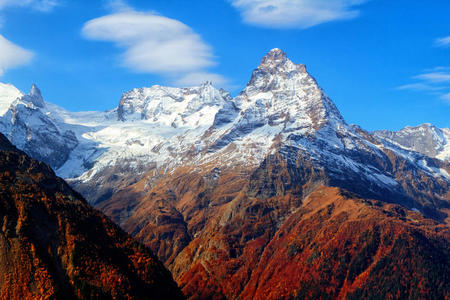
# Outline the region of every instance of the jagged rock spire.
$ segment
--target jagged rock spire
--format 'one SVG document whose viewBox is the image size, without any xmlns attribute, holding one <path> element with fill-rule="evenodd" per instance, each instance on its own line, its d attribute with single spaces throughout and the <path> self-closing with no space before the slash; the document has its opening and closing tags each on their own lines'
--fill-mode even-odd
<svg viewBox="0 0 450 300">
<path fill-rule="evenodd" d="M 36 106 L 42 108 L 45 106 L 45 103 L 42 97 L 40 89 L 33 83 L 29 93 L 28 95 L 23 96 L 22 100 L 33 103 Z"/>
<path fill-rule="evenodd" d="M 257 69 L 259 70 L 263 70 L 275 72 L 286 72 L 295 71 L 306 72 L 305 65 L 301 64 L 294 64 L 287 56 L 285 52 L 278 48 L 274 48 L 267 53 L 261 60 L 261 62 Z"/>
<path fill-rule="evenodd" d="M 259 118 L 275 118 L 288 115 L 291 123 L 298 123 L 297 127 L 304 126 L 310 126 L 316 130 L 322 127 L 333 119 L 335 123 L 345 123 L 342 117 L 334 104 L 326 95 L 317 83 L 315 79 L 306 71 L 305 65 L 293 63 L 282 50 L 275 48 L 270 51 L 263 57 L 259 66 L 253 71 L 252 76 L 248 84 L 242 93 L 237 97 L 236 101 L 239 106 L 243 108 L 252 107 L 259 103 L 260 107 L 264 107 L 264 111 L 258 111 Z"/>
</svg>

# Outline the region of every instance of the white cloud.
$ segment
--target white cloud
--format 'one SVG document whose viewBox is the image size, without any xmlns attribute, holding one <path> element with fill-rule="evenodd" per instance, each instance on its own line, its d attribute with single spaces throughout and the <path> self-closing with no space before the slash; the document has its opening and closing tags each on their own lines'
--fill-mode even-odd
<svg viewBox="0 0 450 300">
<path fill-rule="evenodd" d="M 416 76 L 415 77 L 415 78 L 427 81 L 433 83 L 443 83 L 450 82 L 450 73 L 442 72 L 433 72 L 431 73 L 427 73 Z"/>
<path fill-rule="evenodd" d="M 426 69 L 422 72 L 428 73 L 441 72 L 446 71 L 450 71 L 450 67 L 444 66 L 436 66 L 438 67 L 428 68 L 430 69 Z"/>
<path fill-rule="evenodd" d="M 6 70 L 12 68 L 28 64 L 31 60 L 33 56 L 33 53 L 18 46 L 13 43 L 5 38 L 0 34 L 0 76 L 3 75 Z"/>
<path fill-rule="evenodd" d="M 60 0 L 0 0 L 0 11 L 8 7 L 14 7 L 29 8 L 37 11 L 44 12 L 50 12 L 55 7 L 60 5 Z M 3 16 L 0 16 L 0 29 L 4 23 Z"/>
<path fill-rule="evenodd" d="M 113 12 L 122 12 L 133 11 L 132 7 L 131 7 L 123 0 L 110 0 L 106 2 L 106 7 L 107 9 L 112 11 Z"/>
<path fill-rule="evenodd" d="M 56 6 L 60 5 L 60 0 L 0 0 L 0 9 L 2 9 L 8 6 L 27 7 L 38 11 L 47 12 L 51 11 Z"/>
<path fill-rule="evenodd" d="M 443 94 L 439 97 L 447 103 L 450 104 L 450 93 L 445 93 L 447 94 Z"/>
<path fill-rule="evenodd" d="M 435 40 L 435 45 L 438 46 L 450 46 L 450 36 L 442 38 L 440 38 Z"/>
<path fill-rule="evenodd" d="M 359 15 L 359 11 L 355 7 L 369 0 L 229 0 L 234 7 L 240 11 L 244 22 L 258 26 L 276 28 L 308 28 L 323 23 L 338 20 L 355 18 Z"/>
<path fill-rule="evenodd" d="M 0 34 L 0 77 L 9 69 L 24 65 L 30 63 L 34 55 L 31 51 L 24 49 L 8 40 L 4 36 Z M 14 7 L 27 8 L 42 12 L 49 12 L 55 7 L 60 5 L 60 0 L 0 0 L 0 11 L 1 11 L 8 7 Z M 2 25 L 4 19 L 0 18 L 0 28 Z"/>
<path fill-rule="evenodd" d="M 94 19 L 85 23 L 82 29 L 82 34 L 86 39 L 112 42 L 124 50 L 121 58 L 124 66 L 136 72 L 160 74 L 174 79 L 175 83 L 198 84 L 206 78 L 198 74 L 208 74 L 207 68 L 216 65 L 211 47 L 205 43 L 199 35 L 194 32 L 191 28 L 180 21 L 152 13 L 144 13 L 131 10 L 123 11 L 120 7 L 124 8 L 125 2 L 121 1 L 115 1 L 121 11 L 109 15 Z M 213 78 L 208 80 L 224 81 L 218 75 L 210 74 Z"/>
<path fill-rule="evenodd" d="M 411 83 L 413 84 L 408 84 L 400 86 L 396 89 L 403 90 L 424 91 L 439 91 L 445 89 L 444 87 L 437 86 L 433 86 L 428 84 L 422 83 Z"/>
<path fill-rule="evenodd" d="M 446 103 L 450 105 L 450 73 L 446 70 L 450 70 L 449 67 L 440 66 L 428 70 L 423 73 L 413 77 L 416 81 L 416 82 L 404 85 L 397 87 L 398 90 L 409 90 L 417 92 L 424 92 L 435 97 L 437 96 Z"/>
</svg>

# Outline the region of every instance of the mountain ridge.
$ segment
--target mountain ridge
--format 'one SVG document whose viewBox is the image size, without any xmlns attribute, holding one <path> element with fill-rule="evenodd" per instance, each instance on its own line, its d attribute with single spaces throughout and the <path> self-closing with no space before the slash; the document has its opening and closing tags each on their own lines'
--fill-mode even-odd
<svg viewBox="0 0 450 300">
<path fill-rule="evenodd" d="M 38 88 L 33 84 L 29 94 L 19 96 L 0 119 L 0 130 L 6 134 L 11 141 L 35 157 L 49 163 L 55 168 L 57 173 L 77 188 L 95 205 L 111 197 L 115 192 L 126 188 L 150 172 L 165 172 L 183 165 L 190 165 L 207 170 L 218 164 L 221 169 L 244 165 L 252 169 L 263 163 L 266 158 L 278 153 L 289 160 L 300 153 L 307 154 L 317 170 L 324 170 L 331 185 L 345 186 L 355 180 L 363 182 L 359 191 L 368 190 L 367 196 L 395 198 L 410 208 L 419 208 L 429 201 L 418 203 L 411 198 L 415 192 L 397 179 L 392 169 L 392 155 L 399 158 L 409 165 L 446 186 L 449 180 L 448 159 L 441 162 L 432 159 L 441 158 L 438 154 L 427 159 L 429 153 L 402 145 L 385 136 L 379 131 L 372 134 L 356 126 L 347 124 L 335 105 L 306 70 L 305 65 L 295 65 L 282 50 L 275 48 L 268 52 L 254 71 L 245 89 L 233 99 L 226 91 L 215 89 L 209 81 L 197 88 L 174 88 L 158 86 L 136 89 L 124 94 L 117 108 L 103 113 L 95 112 L 71 113 L 44 101 Z M 431 205 L 435 206 L 440 196 L 436 196 Z M 442 138 L 439 143 L 449 145 Z M 99 182 L 105 183 L 93 189 Z M 119 178 L 110 171 L 118 172 Z"/>
<path fill-rule="evenodd" d="M 59 108 L 43 110 L 43 113 L 51 118 L 40 116 L 36 119 L 45 121 L 45 126 L 53 127 L 55 132 L 60 131 L 59 135 L 59 139 L 54 137 L 54 134 L 49 134 L 53 141 L 62 140 L 61 144 L 70 146 L 66 149 L 61 149 L 62 147 L 52 152 L 64 153 L 61 158 L 54 160 L 55 154 L 51 153 L 46 156 L 52 157 L 53 161 L 44 157 L 38 157 L 49 163 L 56 169 L 58 174 L 68 179 L 78 177 L 90 169 L 88 168 L 79 168 L 75 172 L 71 165 L 88 165 L 94 165 L 100 150 L 114 146 L 115 141 L 107 141 L 106 145 L 99 146 L 104 142 L 102 138 L 110 138 L 102 134 L 97 137 L 97 131 L 108 126 L 112 126 L 111 130 L 120 130 L 128 134 L 137 136 L 136 138 L 127 140 L 124 144 L 143 144 L 147 146 L 148 143 L 141 141 L 139 134 L 126 129 L 119 128 L 111 121 L 115 118 L 122 120 L 127 109 L 125 107 L 137 99 L 144 96 L 135 96 L 143 91 L 162 90 L 171 90 L 176 96 L 162 92 L 162 95 L 156 96 L 149 92 L 150 95 L 144 97 L 138 109 L 138 118 L 130 116 L 132 120 L 136 121 L 140 120 L 149 121 L 150 118 L 158 119 L 155 114 L 163 113 L 164 117 L 164 128 L 160 129 L 163 136 L 157 137 L 164 140 L 169 135 L 177 135 L 182 136 L 186 131 L 198 128 L 198 120 L 204 120 L 203 124 L 208 127 L 223 127 L 223 125 L 230 122 L 240 111 L 247 114 L 247 118 L 257 118 L 258 113 L 261 114 L 268 113 L 269 122 L 273 125 L 277 122 L 287 124 L 291 127 L 290 130 L 294 131 L 300 129 L 305 129 L 300 133 L 305 135 L 308 126 L 307 121 L 312 122 L 312 126 L 318 128 L 325 122 L 326 115 L 330 113 L 334 116 L 338 123 L 346 123 L 332 101 L 325 95 L 314 79 L 307 73 L 304 65 L 294 65 L 281 50 L 276 48 L 270 51 L 262 60 L 260 65 L 254 72 L 249 82 L 249 87 L 245 89 L 238 96 L 233 99 L 224 91 L 214 89 L 210 84 L 204 84 L 203 86 L 210 86 L 209 91 L 218 95 L 221 103 L 215 106 L 209 106 L 205 112 L 198 115 L 191 115 L 191 123 L 186 130 L 178 132 L 167 128 L 169 124 L 172 127 L 179 127 L 186 123 L 186 114 L 175 113 L 175 115 L 168 117 L 164 112 L 171 109 L 176 110 L 184 108 L 161 108 L 161 102 L 152 104 L 154 108 L 147 112 L 142 112 L 142 110 L 149 109 L 148 104 L 146 99 L 151 99 L 150 102 L 155 102 L 154 97 L 179 98 L 193 90 L 202 90 L 202 86 L 196 88 L 179 89 L 157 86 L 150 88 L 135 89 L 125 94 L 121 99 L 117 108 L 106 112 L 78 113 L 71 113 Z M 274 86 L 264 86 L 264 80 L 270 80 L 266 78 L 262 78 L 260 83 L 256 82 L 259 77 L 267 75 L 266 71 L 261 74 L 268 62 L 273 63 L 277 59 L 279 64 L 273 65 L 279 74 L 280 63 L 286 65 L 284 73 L 288 76 L 294 72 L 299 72 L 305 75 L 305 79 L 310 81 L 307 85 L 311 85 L 317 89 L 316 93 L 322 94 L 327 100 L 322 102 L 319 96 L 315 104 L 321 107 L 319 109 L 312 104 L 308 107 L 303 108 L 296 107 L 301 110 L 296 112 L 288 110 L 302 102 L 299 95 L 290 98 L 294 100 L 290 105 L 279 107 L 277 112 L 276 105 L 269 101 L 264 102 L 264 96 L 257 103 L 251 100 L 251 94 L 258 96 L 262 94 L 255 90 L 255 88 L 261 88 L 264 92 L 264 88 L 273 90 Z M 1 131 L 7 134 L 10 139 L 21 148 L 25 150 L 24 135 L 34 131 L 29 128 L 22 129 L 22 134 L 12 132 L 13 130 L 8 124 L 14 122 L 14 113 L 10 117 L 3 116 L 3 127 Z M 81 148 L 86 148 L 86 144 L 97 144 L 97 146 L 92 146 L 89 152 L 92 153 L 91 158 L 87 157 L 83 157 L 81 162 L 70 161 L 70 155 L 79 143 L 88 140 Z M 233 139 L 233 131 L 223 139 L 214 141 L 220 147 L 225 143 L 227 138 Z M 149 124 L 141 124 L 144 122 L 133 122 L 143 126 L 139 130 L 143 132 L 150 130 Z M 32 103 L 30 95 L 22 95 L 22 103 Z M 272 107 L 274 111 L 273 113 L 261 111 L 262 106 Z M 295 124 L 290 124 L 282 119 L 291 118 L 297 121 Z M 282 100 L 288 96 L 281 93 L 274 98 Z M 214 122 L 205 119 L 205 115 L 214 115 Z M 241 125 L 243 131 L 248 130 L 245 128 L 247 120 L 242 120 Z M 278 89 L 287 91 L 292 90 L 292 87 L 288 88 L 284 85 Z M 79 134 L 72 127 L 84 127 Z M 260 119 L 256 124 L 251 124 L 257 127 L 264 124 Z M 161 146 L 156 144 L 148 146 L 155 150 Z M 91 132 L 87 139 L 81 136 L 89 131 Z M 246 112 L 243 112 L 249 105 L 252 109 Z M 28 152 L 31 152 L 35 146 L 30 146 Z M 273 84 L 277 84 L 277 80 L 271 80 Z M 35 106 L 42 109 L 42 104 L 40 104 Z M 60 117 L 61 113 L 66 116 L 62 119 Z M 110 139 L 117 139 L 119 136 L 114 136 Z M 71 170 L 73 174 L 68 174 L 67 170 Z M 130 112 L 134 111 L 135 108 L 130 108 Z M 133 97 L 129 97 L 130 93 L 135 95 Z M 19 137 L 14 141 L 14 135 Z M 37 140 L 46 138 L 36 137 Z M 204 131 L 205 134 L 211 132 L 209 131 Z M 200 95 L 200 99 L 206 99 Z M 36 156 L 40 153 L 32 153 Z M 193 102 L 188 99 L 187 103 Z M 296 93 L 294 88 L 292 93 Z M 122 147 L 127 145 L 117 145 Z M 76 156 L 81 156 L 78 152 Z M 21 115 L 26 113 L 19 112 Z M 34 84 L 32 89 L 36 88 Z M 157 130 L 160 128 L 151 128 Z M 55 117 L 52 121 L 51 117 Z M 126 101 L 127 97 L 130 99 Z"/>
<path fill-rule="evenodd" d="M 450 128 L 439 128 L 429 123 L 425 123 L 417 126 L 407 126 L 396 132 L 385 130 L 374 131 L 374 134 L 378 137 L 388 142 L 396 144 L 407 149 L 411 149 L 426 155 L 444 160 L 450 160 Z"/>
</svg>

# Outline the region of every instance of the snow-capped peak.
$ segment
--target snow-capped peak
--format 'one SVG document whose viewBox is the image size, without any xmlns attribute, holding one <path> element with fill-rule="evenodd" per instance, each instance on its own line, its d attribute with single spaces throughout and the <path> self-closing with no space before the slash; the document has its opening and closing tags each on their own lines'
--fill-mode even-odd
<svg viewBox="0 0 450 300">
<path fill-rule="evenodd" d="M 149 88 L 144 88 L 134 89 L 124 94 L 120 101 L 118 109 L 118 119 L 122 121 L 131 121 L 144 120 L 148 122 L 163 124 L 174 127 L 190 127 L 194 128 L 201 125 L 211 124 L 217 111 L 225 104 L 225 102 L 231 100 L 231 96 L 223 90 L 219 90 L 213 87 L 211 82 L 206 82 L 200 86 L 189 88 L 173 88 L 156 85 Z"/>
<path fill-rule="evenodd" d="M 287 56 L 285 52 L 278 48 L 274 48 L 267 53 L 261 60 L 261 62 L 257 69 L 264 70 L 272 72 L 280 72 L 301 71 L 305 72 L 305 66 L 301 64 L 297 65 L 292 62 Z"/>
<path fill-rule="evenodd" d="M 282 50 L 277 48 L 270 51 L 267 55 L 263 57 L 259 66 L 253 71 L 251 79 L 242 93 L 235 99 L 237 107 L 241 110 L 258 110 L 260 117 L 268 119 L 277 119 L 282 118 L 290 122 L 288 125 L 296 128 L 307 127 L 318 129 L 333 119 L 337 123 L 345 123 L 342 117 L 333 102 L 328 98 L 312 76 L 306 70 L 305 65 L 293 63 Z"/>
<path fill-rule="evenodd" d="M 27 102 L 31 103 L 37 107 L 42 108 L 46 107 L 45 106 L 45 103 L 42 97 L 40 89 L 33 83 L 29 93 L 30 94 L 22 96 L 21 100 L 25 102 Z"/>
<path fill-rule="evenodd" d="M 441 129 L 429 123 L 425 123 L 417 126 L 408 126 L 398 131 L 394 131 L 382 130 L 374 132 L 375 136 L 383 140 L 409 150 L 416 151 L 431 157 L 435 157 L 444 160 L 450 159 L 450 129 L 446 128 Z"/>
<path fill-rule="evenodd" d="M 44 101 L 42 97 L 40 89 L 33 83 L 29 93 L 30 96 L 33 97 L 34 104 L 39 107 L 43 107 L 44 105 Z"/>
</svg>

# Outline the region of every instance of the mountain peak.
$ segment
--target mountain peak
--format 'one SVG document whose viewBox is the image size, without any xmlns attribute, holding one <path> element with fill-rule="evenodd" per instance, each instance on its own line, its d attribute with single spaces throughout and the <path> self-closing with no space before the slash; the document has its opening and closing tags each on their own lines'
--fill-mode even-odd
<svg viewBox="0 0 450 300">
<path fill-rule="evenodd" d="M 40 108 L 43 108 L 45 105 L 45 103 L 42 97 L 40 89 L 38 88 L 36 84 L 33 83 L 31 88 L 29 94 L 22 97 L 23 100 L 29 102 L 33 103 L 36 106 Z"/>
<path fill-rule="evenodd" d="M 274 72 L 273 71 L 281 72 L 300 71 L 306 71 L 305 66 L 301 64 L 295 64 L 288 58 L 286 53 L 282 50 L 278 48 L 274 48 L 267 53 L 261 60 L 261 62 L 257 69 Z"/>
<path fill-rule="evenodd" d="M 39 89 L 35 83 L 33 83 L 29 93 L 32 96 L 40 97 L 42 98 L 40 89 Z"/>
<path fill-rule="evenodd" d="M 253 72 L 250 80 L 246 87 L 239 95 L 236 99 L 237 105 L 244 110 L 251 108 L 252 111 L 257 112 L 253 118 L 261 121 L 260 124 L 265 124 L 267 119 L 274 120 L 279 118 L 279 122 L 289 122 L 290 126 L 297 128 L 310 128 L 317 130 L 321 128 L 332 119 L 334 120 L 333 124 L 344 124 L 345 122 L 334 104 L 325 94 L 316 81 L 306 70 L 305 65 L 293 63 L 282 50 L 275 48 L 270 51 L 262 58 L 261 63 Z M 286 111 L 290 117 L 281 117 L 286 115 Z"/>
<path fill-rule="evenodd" d="M 144 120 L 173 127 L 188 126 L 192 126 L 196 127 L 202 124 L 208 123 L 212 123 L 215 113 L 226 101 L 231 99 L 229 93 L 215 88 L 210 81 L 209 80 L 197 87 L 183 88 L 176 88 L 156 86 L 148 88 L 134 89 L 123 94 L 118 107 L 118 119 L 123 121 L 128 120 Z M 211 118 L 200 117 L 211 114 Z"/>
<path fill-rule="evenodd" d="M 275 48 L 271 50 L 262 58 L 262 63 L 273 62 L 286 62 L 287 58 L 287 56 L 285 52 L 278 48 Z"/>
<path fill-rule="evenodd" d="M 208 87 L 214 85 L 211 83 L 213 82 L 208 80 L 204 82 L 201 84 L 201 87 Z"/>
<path fill-rule="evenodd" d="M 443 160 L 448 160 L 450 157 L 450 130 L 444 128 L 442 129 L 435 126 L 429 123 L 425 123 L 417 126 L 408 126 L 398 131 L 381 130 L 374 132 L 375 136 L 380 139 L 390 143 L 394 143 L 409 150 L 413 150 L 431 157 Z"/>
</svg>

